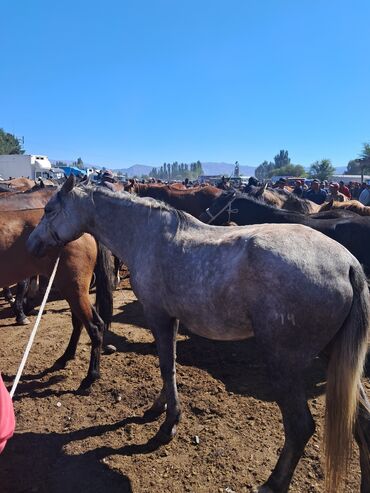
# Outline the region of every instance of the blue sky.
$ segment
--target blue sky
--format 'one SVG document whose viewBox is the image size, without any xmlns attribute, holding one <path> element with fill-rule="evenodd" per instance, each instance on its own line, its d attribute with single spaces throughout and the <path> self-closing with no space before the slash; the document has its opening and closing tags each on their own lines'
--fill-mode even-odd
<svg viewBox="0 0 370 493">
<path fill-rule="evenodd" d="M 292 161 L 307 166 L 317 159 L 330 158 L 335 166 L 345 165 L 361 151 L 362 143 L 370 140 L 370 2 L 333 0 L 116 0 L 94 1 L 0 0 L 0 32 L 1 52 L 0 85 L 0 127 L 25 139 L 27 153 L 43 153 L 52 158 L 75 159 L 80 155 L 85 162 L 123 168 L 135 164 L 159 165 L 165 161 L 238 161 L 245 165 L 258 165 L 264 160 L 271 160 L 280 149 L 288 149 Z"/>
</svg>

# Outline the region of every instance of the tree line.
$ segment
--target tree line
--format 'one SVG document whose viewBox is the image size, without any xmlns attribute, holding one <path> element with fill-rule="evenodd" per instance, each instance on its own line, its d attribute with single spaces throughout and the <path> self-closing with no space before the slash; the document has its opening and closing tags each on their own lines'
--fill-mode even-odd
<svg viewBox="0 0 370 493">
<path fill-rule="evenodd" d="M 187 178 L 191 180 L 196 179 L 199 175 L 203 175 L 204 173 L 201 162 L 199 161 L 188 164 L 189 163 L 179 163 L 176 161 L 172 163 L 165 163 L 159 168 L 153 167 L 149 175 L 151 177 L 156 179 L 167 180 L 183 180 Z"/>
<path fill-rule="evenodd" d="M 331 160 L 326 158 L 321 160 L 318 160 L 311 164 L 308 172 L 306 172 L 304 167 L 299 164 L 292 164 L 287 150 L 280 150 L 279 154 L 274 157 L 274 161 L 265 161 L 256 168 L 255 175 L 259 180 L 265 180 L 275 176 L 282 176 L 301 177 L 316 178 L 322 180 L 327 180 L 335 173 L 335 169 L 332 164 Z M 358 175 L 370 173 L 370 143 L 364 143 L 358 158 L 350 161 L 344 174 L 353 175 Z"/>
<path fill-rule="evenodd" d="M 273 161 L 265 161 L 256 168 L 255 175 L 258 179 L 263 180 L 276 176 L 284 176 L 317 178 L 321 180 L 327 180 L 335 173 L 335 169 L 332 165 L 330 159 L 324 159 L 314 162 L 307 173 L 302 165 L 292 163 L 287 150 L 281 150 L 274 158 Z M 176 161 L 172 163 L 165 163 L 159 168 L 153 168 L 148 176 L 158 179 L 167 180 L 174 180 L 195 179 L 200 175 L 204 174 L 200 160 L 192 163 L 179 163 Z M 352 175 L 370 174 L 370 141 L 363 144 L 361 151 L 358 158 L 349 161 L 345 174 Z M 14 135 L 0 128 L 0 155 L 9 154 L 24 154 L 23 143 L 23 139 L 18 138 Z M 84 169 L 84 164 L 80 156 L 72 165 Z M 61 161 L 57 161 L 56 166 L 63 166 L 67 165 Z"/>
</svg>

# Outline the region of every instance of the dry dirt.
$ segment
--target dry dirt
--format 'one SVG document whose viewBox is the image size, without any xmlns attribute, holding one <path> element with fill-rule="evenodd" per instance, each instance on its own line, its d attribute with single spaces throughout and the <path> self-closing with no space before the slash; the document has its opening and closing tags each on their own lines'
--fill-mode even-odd
<svg viewBox="0 0 370 493">
<path fill-rule="evenodd" d="M 252 340 L 236 343 L 213 342 L 196 337 L 179 336 L 177 370 L 183 417 L 176 437 L 169 445 L 154 449 L 148 442 L 155 434 L 160 422 L 143 423 L 140 419 L 155 397 L 161 386 L 157 356 L 151 333 L 146 330 L 141 308 L 129 286 L 126 280 L 115 293 L 115 315 L 109 342 L 117 347 L 117 353 L 102 356 L 101 377 L 89 396 L 75 393 L 87 370 L 90 350 L 88 336 L 84 334 L 79 345 L 77 357 L 65 369 L 52 373 L 44 372 L 63 352 L 71 332 L 70 312 L 65 301 L 58 300 L 49 302 L 15 398 L 17 425 L 16 433 L 0 457 L 0 493 L 54 493 L 85 492 L 103 493 L 154 492 L 235 493 L 248 492 L 267 478 L 276 460 L 283 438 L 281 415 L 271 396 L 264 365 Z M 325 378 L 320 361 L 316 360 L 307 375 L 307 391 L 310 398 L 310 407 L 317 424 L 317 431 L 309 443 L 296 471 L 290 492 L 324 492 L 323 470 L 321 465 Z M 11 385 L 31 328 L 14 326 L 10 310 L 5 303 L 0 302 L 0 368 L 7 386 Z M 355 450 L 346 492 L 359 492 L 359 470 Z"/>
</svg>

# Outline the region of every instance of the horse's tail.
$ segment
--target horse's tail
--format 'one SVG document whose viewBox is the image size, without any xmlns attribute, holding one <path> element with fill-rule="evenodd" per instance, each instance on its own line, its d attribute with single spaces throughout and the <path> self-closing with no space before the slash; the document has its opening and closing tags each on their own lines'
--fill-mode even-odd
<svg viewBox="0 0 370 493">
<path fill-rule="evenodd" d="M 353 430 L 357 414 L 361 384 L 361 379 L 367 351 L 370 316 L 370 305 L 368 288 L 364 274 L 359 266 L 351 266 L 349 273 L 350 280 L 353 290 L 352 307 L 342 327 L 333 340 L 328 368 L 325 425 L 325 445 L 327 480 L 327 489 L 329 493 L 336 493 L 340 491 L 348 469 L 348 461 L 351 454 Z M 364 402 L 365 407 L 370 411 L 369 405 Z"/>
<path fill-rule="evenodd" d="M 94 271 L 96 276 L 96 308 L 105 325 L 105 330 L 109 329 L 111 323 L 113 311 L 113 293 L 112 280 L 113 270 L 112 255 L 108 249 L 97 241 L 97 246 L 98 250 L 97 255 L 97 260 Z"/>
</svg>

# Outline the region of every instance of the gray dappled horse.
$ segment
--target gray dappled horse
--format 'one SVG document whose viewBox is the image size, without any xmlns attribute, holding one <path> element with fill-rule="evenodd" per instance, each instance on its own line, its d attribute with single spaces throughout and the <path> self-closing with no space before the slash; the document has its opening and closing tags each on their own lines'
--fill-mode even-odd
<svg viewBox="0 0 370 493">
<path fill-rule="evenodd" d="M 302 373 L 314 358 L 325 349 L 328 357 L 326 424 L 326 458 L 328 491 L 332 493 L 340 491 L 351 447 L 352 432 L 359 444 L 362 475 L 361 492 L 370 491 L 369 458 L 369 407 L 361 383 L 361 378 L 367 346 L 370 309 L 369 295 L 365 277 L 358 261 L 342 246 L 318 232 L 301 225 L 285 224 L 271 224 L 229 228 L 208 226 L 189 216 L 153 199 L 135 197 L 127 193 L 117 193 L 87 185 L 75 187 L 74 179 L 70 178 L 46 206 L 44 217 L 29 237 L 28 246 L 34 254 L 42 255 L 47 247 L 60 245 L 77 238 L 85 231 L 92 234 L 125 262 L 130 271 L 132 287 L 143 307 L 147 320 L 156 340 L 164 386 L 148 413 L 156 416 L 166 410 L 166 417 L 157 435 L 159 441 L 168 442 L 174 435 L 181 415 L 176 384 L 175 360 L 177 327 L 179 319 L 195 334 L 215 340 L 239 340 L 254 336 L 270 372 L 270 378 L 283 418 L 285 434 L 285 443 L 276 466 L 266 483 L 258 489 L 261 493 L 287 492 L 295 468 L 315 427 L 306 399 Z"/>
</svg>

